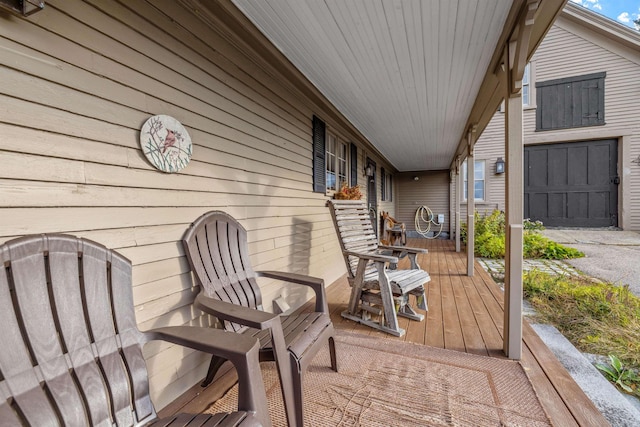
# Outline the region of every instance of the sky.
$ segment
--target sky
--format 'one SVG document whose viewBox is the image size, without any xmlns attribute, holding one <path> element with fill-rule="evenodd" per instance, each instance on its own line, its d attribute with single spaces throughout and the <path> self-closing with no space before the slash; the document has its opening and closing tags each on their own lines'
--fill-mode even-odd
<svg viewBox="0 0 640 427">
<path fill-rule="evenodd" d="M 635 25 L 633 21 L 640 18 L 640 0 L 569 0 L 573 2 L 605 16 L 626 26 L 640 30 L 637 25 Z"/>
</svg>

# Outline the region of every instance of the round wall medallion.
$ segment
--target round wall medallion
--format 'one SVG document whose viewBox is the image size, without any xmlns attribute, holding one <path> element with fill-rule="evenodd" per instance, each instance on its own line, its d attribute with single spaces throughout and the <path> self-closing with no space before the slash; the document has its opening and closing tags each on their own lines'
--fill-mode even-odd
<svg viewBox="0 0 640 427">
<path fill-rule="evenodd" d="M 157 115 L 149 118 L 142 126 L 140 136 L 140 144 L 145 155 L 152 165 L 163 172 L 174 173 L 180 171 L 189 163 L 192 155 L 192 143 L 189 134 L 179 121 L 172 117 L 165 115 Z"/>
</svg>

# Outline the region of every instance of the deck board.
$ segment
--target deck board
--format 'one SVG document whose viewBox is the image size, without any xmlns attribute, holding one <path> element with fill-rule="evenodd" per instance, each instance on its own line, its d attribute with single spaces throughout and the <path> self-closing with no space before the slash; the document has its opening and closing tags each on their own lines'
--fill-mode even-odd
<svg viewBox="0 0 640 427">
<path fill-rule="evenodd" d="M 343 318 L 339 315 L 347 306 L 350 290 L 346 277 L 342 277 L 327 288 L 327 297 L 335 329 L 371 336 L 382 340 L 398 340 L 498 358 L 505 358 L 502 341 L 504 316 L 503 305 L 503 292 L 486 271 L 477 263 L 474 267 L 474 277 L 467 277 L 466 252 L 456 253 L 454 242 L 443 240 L 409 239 L 409 245 L 428 249 L 430 253 L 418 256 L 418 263 L 431 274 L 431 281 L 427 286 L 427 299 L 429 309 L 423 322 L 410 321 L 405 318 L 399 318 L 400 326 L 406 330 L 404 337 L 396 337 Z M 523 354 L 521 362 L 529 377 L 542 405 L 554 424 L 560 426 L 607 426 L 607 422 L 531 327 L 525 321 L 523 331 Z M 159 412 L 164 416 L 180 411 L 200 412 L 221 395 L 218 389 L 229 385 L 227 373 L 219 387 L 215 382 L 204 390 L 196 386 L 173 404 Z M 312 310 L 315 302 L 309 301 L 299 311 Z M 398 267 L 408 267 L 404 259 Z M 193 395 L 192 399 L 187 398 L 189 393 Z"/>
</svg>

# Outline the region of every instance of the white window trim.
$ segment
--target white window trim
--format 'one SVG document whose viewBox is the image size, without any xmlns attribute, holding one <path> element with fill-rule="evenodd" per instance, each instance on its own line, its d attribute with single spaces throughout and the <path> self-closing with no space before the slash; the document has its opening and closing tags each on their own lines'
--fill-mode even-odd
<svg viewBox="0 0 640 427">
<path fill-rule="evenodd" d="M 528 81 L 527 85 L 529 89 L 528 104 L 524 104 L 524 96 L 522 97 L 523 101 L 523 110 L 536 109 L 536 100 L 535 77 L 535 60 L 526 65 L 526 69 L 528 72 Z M 504 113 L 506 112 L 505 101 L 503 100 L 499 107 L 498 112 Z M 523 80 L 523 89 L 525 85 L 525 83 Z M 523 91 L 524 94 L 524 88 Z"/>
<path fill-rule="evenodd" d="M 381 201 L 389 202 L 393 201 L 393 175 L 385 169 L 384 173 L 381 177 Z"/>
<path fill-rule="evenodd" d="M 335 184 L 336 188 L 330 188 L 330 182 L 328 178 L 326 180 L 326 194 L 332 197 L 335 192 L 339 190 L 341 185 L 339 175 L 339 164 L 337 163 L 339 152 L 338 147 L 343 146 L 345 155 L 344 162 L 344 182 L 349 183 L 350 162 L 349 161 L 350 152 L 348 143 L 342 139 L 335 133 L 327 129 L 325 137 L 325 177 L 330 173 L 329 166 L 330 166 L 329 162 L 334 161 L 333 173 L 335 174 Z M 330 145 L 329 141 L 331 137 L 335 139 L 335 152 L 330 152 Z"/>
<path fill-rule="evenodd" d="M 474 159 L 474 172 L 477 172 L 478 170 L 482 170 L 483 176 L 482 183 L 483 181 L 483 198 L 475 198 L 474 196 L 474 201 L 479 202 L 485 202 L 487 194 L 486 195 L 487 183 L 486 166 L 487 162 L 483 159 Z M 465 160 L 462 165 L 463 187 L 463 201 L 467 201 L 467 197 L 466 194 L 468 190 L 467 182 L 467 160 Z M 474 190 L 475 188 L 475 181 L 481 181 L 474 179 Z"/>
</svg>

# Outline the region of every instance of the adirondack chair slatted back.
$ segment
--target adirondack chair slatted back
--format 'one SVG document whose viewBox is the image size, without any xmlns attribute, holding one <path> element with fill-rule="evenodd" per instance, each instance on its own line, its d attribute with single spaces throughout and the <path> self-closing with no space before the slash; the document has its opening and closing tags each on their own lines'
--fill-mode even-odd
<svg viewBox="0 0 640 427">
<path fill-rule="evenodd" d="M 212 211 L 201 216 L 190 226 L 183 240 L 185 251 L 191 262 L 196 278 L 201 286 L 205 296 L 245 307 L 262 309 L 262 296 L 247 251 L 247 233 L 245 228 L 231 216 L 221 211 Z M 226 330 L 239 332 L 247 327 L 231 322 L 223 321 Z"/>
<path fill-rule="evenodd" d="M 378 250 L 378 241 L 365 200 L 329 200 L 328 202 L 332 216 L 339 238 L 342 251 L 370 252 Z M 352 279 L 356 276 L 356 272 L 359 258 L 345 255 L 345 261 L 349 278 Z M 370 261 L 366 270 L 366 274 L 376 272 L 375 265 Z"/>
<path fill-rule="evenodd" d="M 138 331 L 135 319 L 131 286 L 131 263 L 125 258 L 96 243 L 66 235 L 44 235 L 21 238 L 0 246 L 0 344 L 0 425 L 26 424 L 37 426 L 51 425 L 53 419 L 64 425 L 141 425 L 156 417 L 149 395 L 146 366 L 141 350 L 142 334 Z"/>
</svg>

